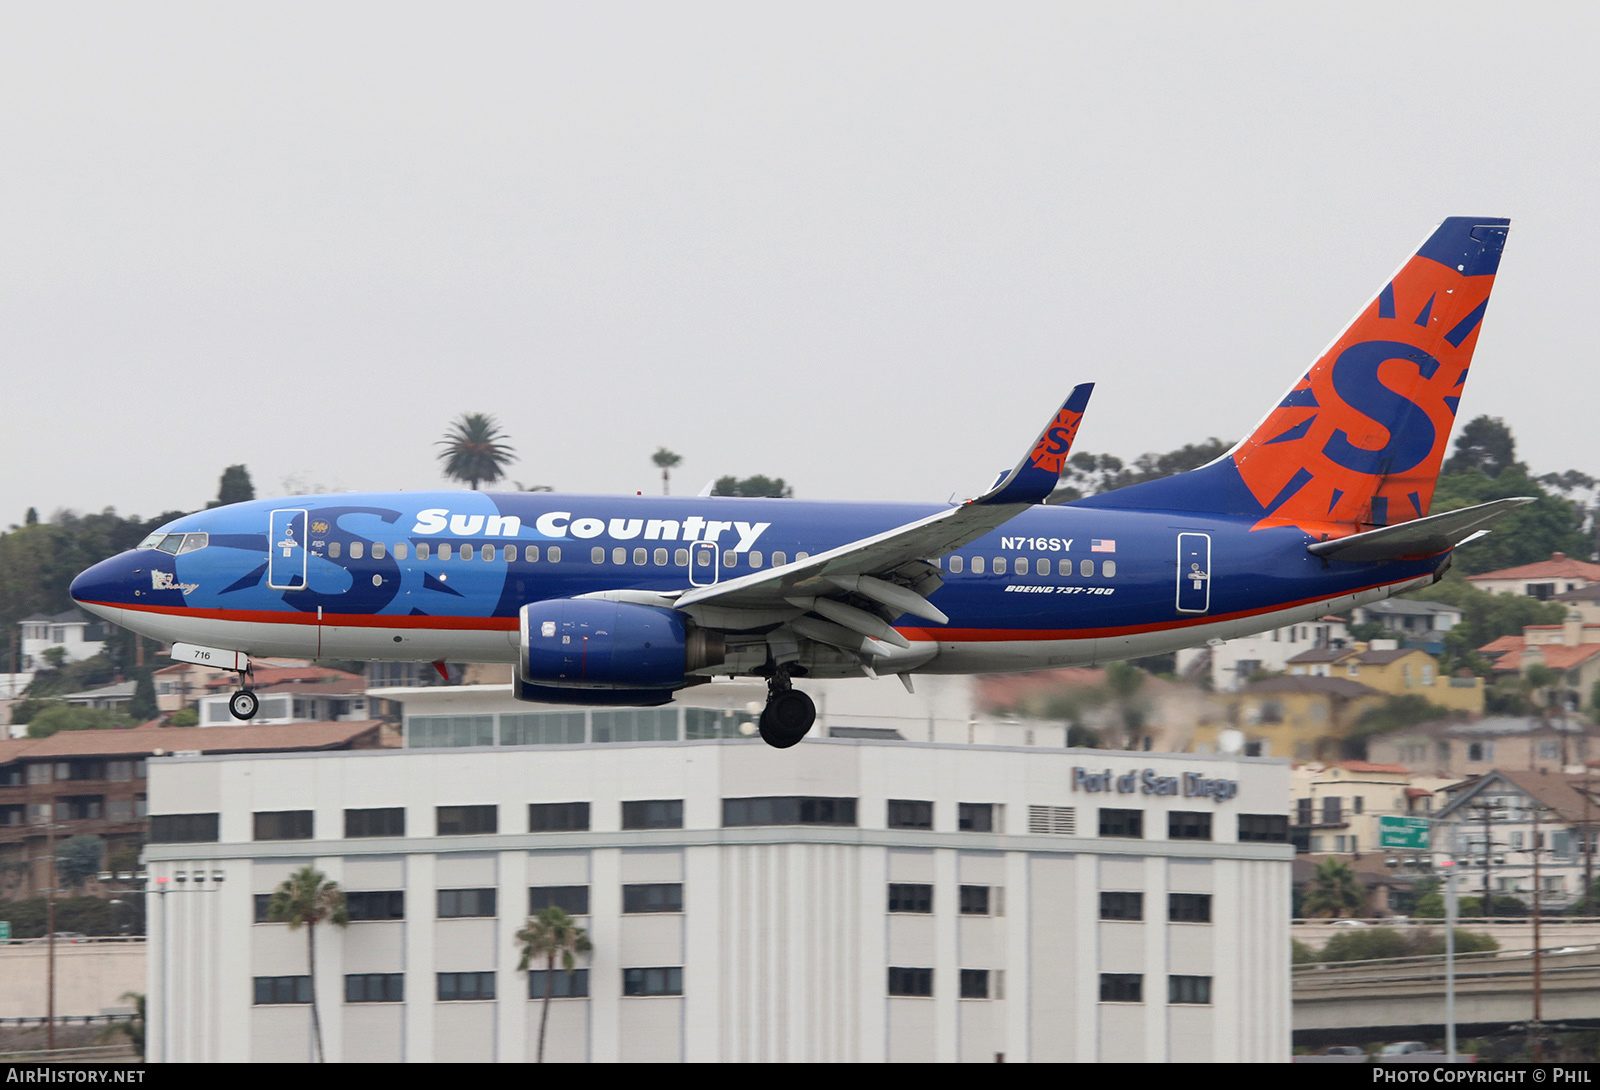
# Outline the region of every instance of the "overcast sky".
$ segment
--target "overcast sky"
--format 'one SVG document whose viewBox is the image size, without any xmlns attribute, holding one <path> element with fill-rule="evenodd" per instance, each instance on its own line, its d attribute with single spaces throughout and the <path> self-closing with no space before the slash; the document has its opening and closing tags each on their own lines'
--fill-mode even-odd
<svg viewBox="0 0 1600 1090">
<path fill-rule="evenodd" d="M 246 463 L 259 492 L 442 487 L 434 442 L 463 411 L 496 414 L 521 458 L 508 478 L 577 492 L 658 491 L 650 455 L 662 444 L 683 455 L 675 492 L 727 473 L 783 476 L 806 498 L 941 500 L 980 489 L 1015 461 L 1072 384 L 1098 382 L 1078 446 L 1128 457 L 1246 431 L 1443 216 L 1510 216 L 1514 224 L 1460 414 L 1504 416 L 1534 470 L 1599 469 L 1600 371 L 1591 353 L 1600 217 L 1595 10 L 1584 5 L 1362 4 L 932 4 L 898 4 L 5 4 L 0 13 L 0 526 L 62 507 L 144 514 L 204 505 L 226 464 Z"/>
</svg>

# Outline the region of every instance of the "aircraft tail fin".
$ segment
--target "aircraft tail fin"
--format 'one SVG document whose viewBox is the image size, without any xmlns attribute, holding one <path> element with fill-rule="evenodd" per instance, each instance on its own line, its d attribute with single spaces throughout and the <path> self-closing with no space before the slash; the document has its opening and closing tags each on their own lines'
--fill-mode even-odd
<svg viewBox="0 0 1600 1090">
<path fill-rule="evenodd" d="M 1074 501 L 1079 506 L 1188 511 L 1256 517 L 1265 525 L 1294 525 L 1313 533 L 1397 524 L 1426 516 L 1508 232 L 1509 219 L 1453 216 L 1439 226 L 1247 437 L 1221 458 L 1194 471 Z"/>
</svg>

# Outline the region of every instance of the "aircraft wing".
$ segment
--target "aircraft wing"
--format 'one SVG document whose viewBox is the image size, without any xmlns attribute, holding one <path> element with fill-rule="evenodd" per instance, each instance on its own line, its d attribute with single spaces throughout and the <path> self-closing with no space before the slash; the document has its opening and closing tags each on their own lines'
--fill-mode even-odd
<svg viewBox="0 0 1600 1090">
<path fill-rule="evenodd" d="M 1514 510 L 1535 501 L 1531 496 L 1501 499 L 1336 539 L 1316 542 L 1308 546 L 1308 553 L 1327 559 L 1362 562 L 1377 562 L 1425 557 L 1439 554 L 1487 532 L 1487 527 Z"/>
<path fill-rule="evenodd" d="M 949 618 L 926 598 L 943 583 L 938 568 L 928 563 L 983 536 L 1047 497 L 1057 484 L 1094 384 L 1077 385 L 1018 464 L 981 497 L 912 522 L 779 567 L 687 591 L 676 599 L 675 607 L 700 615 L 713 627 L 737 627 L 742 616 L 758 625 L 764 616 L 770 624 L 801 611 L 793 624 L 799 635 L 855 650 L 862 649 L 862 637 L 905 647 L 910 644 L 886 622 L 906 612 L 944 624 Z"/>
</svg>

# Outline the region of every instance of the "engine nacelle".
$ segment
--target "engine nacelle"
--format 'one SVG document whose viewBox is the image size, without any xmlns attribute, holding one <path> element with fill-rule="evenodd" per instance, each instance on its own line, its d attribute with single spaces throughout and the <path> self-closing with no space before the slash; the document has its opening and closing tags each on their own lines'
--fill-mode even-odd
<svg viewBox="0 0 1600 1090">
<path fill-rule="evenodd" d="M 690 683 L 688 671 L 722 662 L 725 651 L 721 634 L 694 628 L 685 616 L 671 609 L 600 599 L 555 599 L 524 605 L 520 612 L 519 676 L 529 686 L 581 689 L 657 690 L 678 688 Z"/>
</svg>

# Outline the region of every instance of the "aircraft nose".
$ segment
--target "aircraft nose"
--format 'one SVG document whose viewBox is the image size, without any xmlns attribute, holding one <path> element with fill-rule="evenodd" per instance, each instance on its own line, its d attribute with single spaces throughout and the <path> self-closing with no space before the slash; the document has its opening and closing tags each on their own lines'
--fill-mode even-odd
<svg viewBox="0 0 1600 1090">
<path fill-rule="evenodd" d="M 69 587 L 69 594 L 78 605 L 92 613 L 120 624 L 122 611 L 117 605 L 129 599 L 131 594 L 130 565 L 124 556 L 117 556 L 97 563 L 74 578 Z"/>
</svg>

